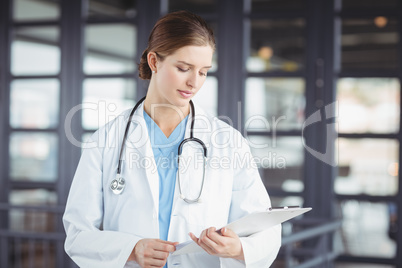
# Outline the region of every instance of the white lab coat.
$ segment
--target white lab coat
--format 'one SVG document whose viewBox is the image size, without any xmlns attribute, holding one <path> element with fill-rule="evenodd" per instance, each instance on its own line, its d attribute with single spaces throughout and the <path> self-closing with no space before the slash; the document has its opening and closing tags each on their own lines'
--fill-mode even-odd
<svg viewBox="0 0 402 268">
<path fill-rule="evenodd" d="M 126 186 L 122 194 L 116 196 L 110 189 L 110 183 L 116 176 L 120 147 L 130 110 L 125 112 L 117 118 L 95 132 L 84 150 L 72 183 L 63 219 L 66 234 L 65 249 L 68 255 L 81 267 L 97 268 L 140 267 L 136 262 L 126 262 L 138 240 L 145 238 L 159 238 L 158 214 L 159 202 L 159 180 L 148 132 L 143 115 L 143 107 L 141 103 L 134 115 L 126 144 L 122 174 L 126 181 Z M 201 139 L 207 145 L 209 162 L 206 167 L 205 182 L 201 203 L 189 204 L 180 199 L 177 180 L 175 191 L 168 237 L 169 241 L 184 242 L 190 240 L 188 233 L 192 232 L 198 236 L 202 230 L 212 226 L 219 228 L 234 220 L 253 212 L 264 210 L 270 206 L 270 201 L 256 167 L 252 165 L 252 158 L 246 141 L 239 132 L 221 121 L 208 115 L 197 105 L 194 129 L 194 137 Z M 281 244 L 281 227 L 279 225 L 258 234 L 240 239 L 243 247 L 245 262 L 233 259 L 215 257 L 204 252 L 168 257 L 168 267 L 231 267 L 269 267 L 276 257 Z M 192 163 L 181 176 L 183 193 L 191 197 L 196 196 L 200 188 L 199 181 L 188 185 L 187 180 L 202 171 L 201 165 Z M 199 152 L 187 147 L 183 152 L 183 159 L 189 159 Z M 187 123 L 185 138 L 189 137 L 191 115 Z"/>
</svg>

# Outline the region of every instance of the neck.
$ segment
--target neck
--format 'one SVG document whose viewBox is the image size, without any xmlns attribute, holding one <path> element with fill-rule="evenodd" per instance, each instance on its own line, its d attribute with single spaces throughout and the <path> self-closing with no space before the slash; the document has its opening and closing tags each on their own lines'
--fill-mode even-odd
<svg viewBox="0 0 402 268">
<path fill-rule="evenodd" d="M 190 112 L 190 104 L 186 107 L 179 107 L 169 104 L 167 104 L 153 100 L 152 98 L 148 98 L 148 94 L 144 102 L 144 110 L 153 120 L 159 127 L 168 138 L 170 135 L 177 126 Z"/>
</svg>

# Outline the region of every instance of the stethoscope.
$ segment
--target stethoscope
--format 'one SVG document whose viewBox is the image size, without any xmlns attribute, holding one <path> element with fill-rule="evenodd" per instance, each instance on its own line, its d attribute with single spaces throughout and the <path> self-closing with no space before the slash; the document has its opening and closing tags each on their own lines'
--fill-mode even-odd
<svg viewBox="0 0 402 268">
<path fill-rule="evenodd" d="M 194 106 L 192 101 L 190 99 L 191 117 L 190 137 L 183 140 L 180 144 L 178 148 L 178 156 L 177 160 L 178 164 L 178 169 L 177 173 L 180 198 L 189 203 L 194 203 L 201 202 L 201 197 L 204 185 L 205 173 L 205 169 L 207 158 L 207 149 L 204 143 L 200 139 L 193 137 L 193 131 L 195 119 L 195 111 Z M 183 149 L 183 145 L 190 142 L 195 142 L 202 146 L 203 152 L 203 173 L 200 191 L 197 197 L 193 199 L 186 198 L 182 191 L 181 186 L 181 182 L 179 169 L 180 165 L 180 159 Z M 121 176 L 122 158 L 125 147 L 125 144 L 129 130 L 131 121 L 134 114 L 140 104 L 144 101 L 146 97 L 143 97 L 134 107 L 131 112 L 126 126 L 124 135 L 120 150 L 119 158 L 116 177 L 110 184 L 110 188 L 114 194 L 118 195 L 122 193 L 126 185 L 125 179 Z"/>
</svg>

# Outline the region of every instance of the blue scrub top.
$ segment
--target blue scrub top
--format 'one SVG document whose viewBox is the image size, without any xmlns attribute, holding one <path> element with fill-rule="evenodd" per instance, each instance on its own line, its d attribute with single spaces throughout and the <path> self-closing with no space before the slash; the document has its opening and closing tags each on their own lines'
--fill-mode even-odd
<svg viewBox="0 0 402 268">
<path fill-rule="evenodd" d="M 185 130 L 188 116 L 183 119 L 171 134 L 167 137 L 149 115 L 144 111 L 144 118 L 146 122 L 153 152 L 159 175 L 159 231 L 160 239 L 167 241 L 171 215 L 177 171 L 177 161 L 178 147 L 183 140 L 185 135 Z"/>
</svg>

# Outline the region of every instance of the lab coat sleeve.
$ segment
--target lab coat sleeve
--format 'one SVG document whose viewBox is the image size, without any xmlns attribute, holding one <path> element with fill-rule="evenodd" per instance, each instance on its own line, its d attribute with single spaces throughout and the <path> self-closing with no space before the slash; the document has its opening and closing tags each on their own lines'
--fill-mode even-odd
<svg viewBox="0 0 402 268">
<path fill-rule="evenodd" d="M 241 142 L 233 157 L 234 179 L 233 183 L 231 207 L 229 217 L 229 223 L 248 214 L 259 211 L 263 211 L 270 207 L 271 203 L 267 192 L 262 182 L 252 155 L 245 139 L 240 137 Z M 281 224 L 261 232 L 247 237 L 240 238 L 244 254 L 245 261 L 240 261 L 233 259 L 221 258 L 221 267 L 241 267 L 254 268 L 269 267 L 274 261 L 277 255 L 281 245 Z"/>
<path fill-rule="evenodd" d="M 101 230 L 103 215 L 102 157 L 102 151 L 98 148 L 93 148 L 89 149 L 85 149 L 78 166 L 72 183 L 63 218 L 63 222 L 66 233 L 65 249 L 67 253 L 78 266 L 83 267 L 124 267 L 128 258 L 136 244 L 141 238 L 131 234 L 112 231 Z"/>
</svg>

